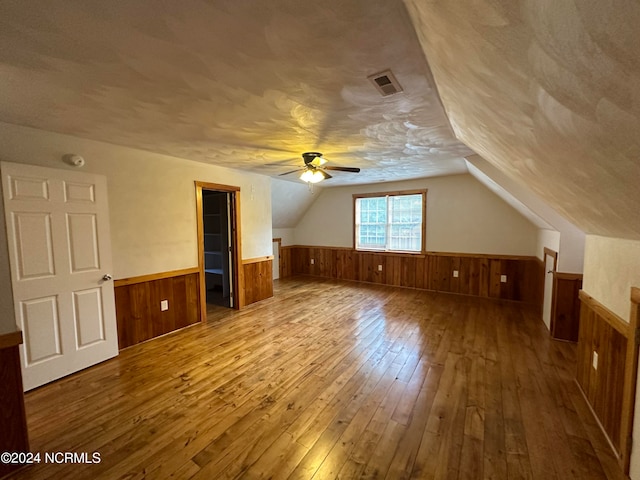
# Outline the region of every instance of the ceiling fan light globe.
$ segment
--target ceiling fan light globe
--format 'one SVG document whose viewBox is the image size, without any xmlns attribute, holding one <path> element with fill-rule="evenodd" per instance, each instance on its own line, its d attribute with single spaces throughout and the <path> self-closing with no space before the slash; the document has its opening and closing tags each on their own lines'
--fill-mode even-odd
<svg viewBox="0 0 640 480">
<path fill-rule="evenodd" d="M 317 183 L 325 179 L 325 176 L 320 171 L 316 170 L 317 171 L 314 171 L 310 180 L 311 183 Z"/>
<path fill-rule="evenodd" d="M 313 178 L 313 171 L 309 170 L 306 170 L 300 175 L 300 179 L 304 181 L 310 183 L 314 183 L 310 180 Z"/>
<path fill-rule="evenodd" d="M 324 176 L 320 171 L 314 170 L 306 170 L 300 175 L 300 179 L 306 182 L 311 183 L 317 183 L 323 180 L 324 180 Z"/>
</svg>

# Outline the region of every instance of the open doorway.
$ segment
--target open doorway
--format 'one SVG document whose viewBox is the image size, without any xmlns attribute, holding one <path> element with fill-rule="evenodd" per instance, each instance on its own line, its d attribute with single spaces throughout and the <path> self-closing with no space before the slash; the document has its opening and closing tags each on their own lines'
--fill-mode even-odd
<svg viewBox="0 0 640 480">
<path fill-rule="evenodd" d="M 273 259 L 272 280 L 276 280 L 280 278 L 280 264 L 281 242 L 281 238 L 273 238 Z"/>
<path fill-rule="evenodd" d="M 231 193 L 213 190 L 202 190 L 204 250 L 204 263 L 206 298 L 206 303 L 227 307 L 233 307 L 233 291 L 231 282 L 233 275 L 230 269 L 231 264 L 230 237 L 231 232 L 230 217 Z"/>
<path fill-rule="evenodd" d="M 553 333 L 553 310 L 554 288 L 554 277 L 557 267 L 557 261 L 558 253 L 546 247 L 544 249 L 544 259 L 545 271 L 543 296 L 543 320 L 548 329 Z"/>
<path fill-rule="evenodd" d="M 235 187 L 201 182 L 196 182 L 196 196 L 198 231 L 198 249 L 200 273 L 200 290 L 202 311 L 205 313 L 212 308 L 220 307 L 239 308 L 237 297 L 238 287 L 238 261 L 239 255 L 238 232 L 238 213 L 237 209 L 239 192 L 239 188 Z"/>
</svg>

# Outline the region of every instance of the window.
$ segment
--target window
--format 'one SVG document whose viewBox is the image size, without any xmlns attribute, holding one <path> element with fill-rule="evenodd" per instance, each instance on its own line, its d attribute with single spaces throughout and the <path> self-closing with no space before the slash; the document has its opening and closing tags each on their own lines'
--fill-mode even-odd
<svg viewBox="0 0 640 480">
<path fill-rule="evenodd" d="M 355 249 L 368 250 L 407 252 L 424 252 L 424 223 L 426 207 L 426 190 L 419 191 L 367 194 L 354 194 L 355 230 Z"/>
</svg>

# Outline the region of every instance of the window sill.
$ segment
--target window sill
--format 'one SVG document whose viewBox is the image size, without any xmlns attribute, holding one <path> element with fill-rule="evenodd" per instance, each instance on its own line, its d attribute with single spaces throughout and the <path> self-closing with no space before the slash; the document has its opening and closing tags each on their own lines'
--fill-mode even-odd
<svg viewBox="0 0 640 480">
<path fill-rule="evenodd" d="M 422 257 L 426 256 L 425 252 L 405 251 L 396 251 L 378 250 L 370 249 L 354 248 L 353 251 L 361 253 L 367 253 L 383 255 L 388 256 L 403 256 Z"/>
</svg>

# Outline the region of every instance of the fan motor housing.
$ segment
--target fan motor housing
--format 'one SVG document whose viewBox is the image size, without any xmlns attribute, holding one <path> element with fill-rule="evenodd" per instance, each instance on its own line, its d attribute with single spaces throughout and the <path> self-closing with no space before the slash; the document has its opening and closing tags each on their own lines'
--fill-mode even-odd
<svg viewBox="0 0 640 480">
<path fill-rule="evenodd" d="M 311 163 L 314 159 L 318 157 L 322 157 L 322 153 L 316 152 L 307 152 L 302 154 L 305 164 L 307 164 Z"/>
</svg>

